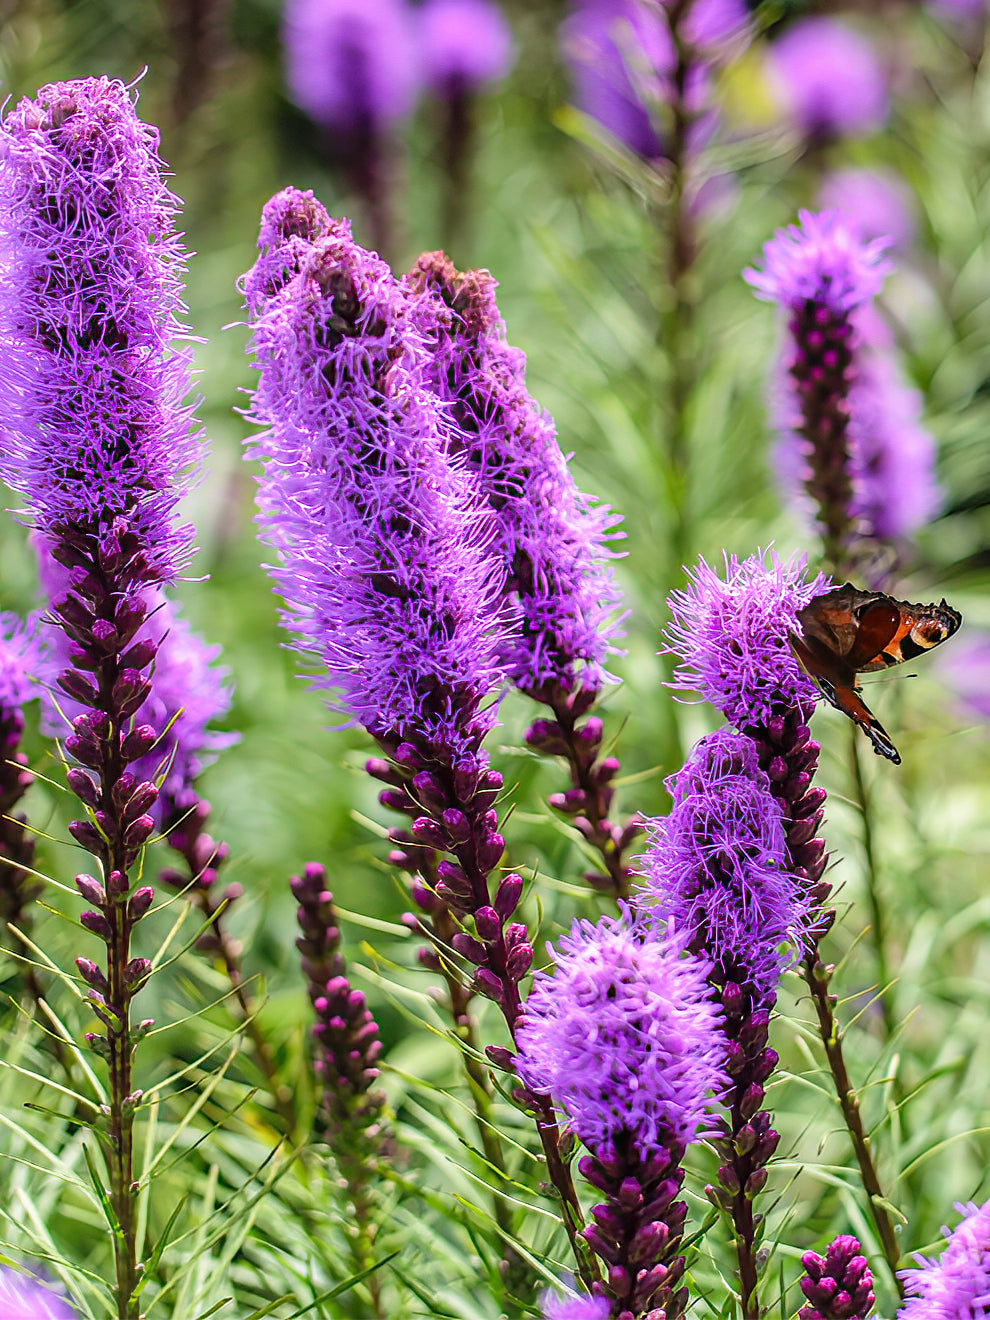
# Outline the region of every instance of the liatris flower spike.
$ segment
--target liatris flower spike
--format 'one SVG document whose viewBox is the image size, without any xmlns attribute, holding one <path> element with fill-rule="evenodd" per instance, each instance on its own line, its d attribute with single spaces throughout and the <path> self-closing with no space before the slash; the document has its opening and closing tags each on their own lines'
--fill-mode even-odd
<svg viewBox="0 0 990 1320">
<path fill-rule="evenodd" d="M 808 1303 L 799 1311 L 799 1320 L 865 1320 L 874 1302 L 871 1272 L 858 1240 L 850 1235 L 839 1235 L 828 1247 L 824 1259 L 810 1250 L 800 1257 L 806 1272 L 800 1281 L 800 1287 Z"/>
<path fill-rule="evenodd" d="M 631 920 L 626 908 L 620 917 L 578 922 L 550 950 L 556 965 L 554 974 L 537 972 L 517 1034 L 516 1071 L 530 1093 L 551 1092 L 589 1154 L 578 1162 L 581 1173 L 606 1199 L 592 1210 L 594 1223 L 582 1231 L 588 1243 L 608 1264 L 607 1286 L 612 1316 L 638 1316 L 657 1306 L 670 1318 L 682 1315 L 687 1293 L 680 1285 L 685 1261 L 677 1253 L 687 1210 L 676 1198 L 683 1179 L 681 1164 L 686 1147 L 710 1129 L 711 1092 L 725 1087 L 718 1013 L 705 982 L 708 964 L 684 954 L 684 938 L 640 919 Z"/>
<path fill-rule="evenodd" d="M 691 572 L 689 588 L 672 593 L 668 601 L 674 619 L 665 634 L 669 652 L 679 659 L 671 686 L 678 692 L 694 692 L 720 709 L 737 729 L 755 742 L 759 768 L 766 773 L 782 814 L 788 871 L 797 881 L 809 910 L 802 931 L 802 970 L 816 1009 L 820 1034 L 862 1177 L 869 1204 L 891 1270 L 896 1269 L 900 1251 L 866 1138 L 859 1103 L 846 1070 L 833 1000 L 827 989 L 831 971 L 818 961 L 817 946 L 836 918 L 834 911 L 824 907 L 832 887 L 823 877 L 827 861 L 825 840 L 817 834 L 824 816 L 825 790 L 813 785 L 820 750 L 808 727 L 817 690 L 794 656 L 790 637 L 801 635 L 800 613 L 831 587 L 824 575 L 808 578 L 802 557 L 785 562 L 758 554 L 742 562 L 726 556 L 724 579 L 703 561 Z"/>
<path fill-rule="evenodd" d="M 629 874 L 621 856 L 639 827 L 614 824 L 609 818 L 618 759 L 602 755 L 603 723 L 595 716 L 578 723 L 590 710 L 608 676 L 604 666 L 617 628 L 618 593 L 610 570 L 608 543 L 618 518 L 578 492 L 555 436 L 552 419 L 534 402 L 525 386 L 525 356 L 509 345 L 495 299 L 495 281 L 487 271 L 458 272 L 442 253 L 423 253 L 405 282 L 420 296 L 425 329 L 435 341 L 430 378 L 436 393 L 450 405 L 457 428 L 450 443 L 476 477 L 496 520 L 497 538 L 493 548 L 506 568 L 505 592 L 519 614 L 519 630 L 509 637 L 502 657 L 516 687 L 550 708 L 554 718 L 534 721 L 525 739 L 537 751 L 568 757 L 573 787 L 550 798 L 553 806 L 573 818 L 576 827 L 603 856 L 606 874 L 588 873 L 590 882 L 625 896 Z"/>
<path fill-rule="evenodd" d="M 939 1258 L 927 1259 L 919 1256 L 917 1268 L 902 1271 L 900 1277 L 909 1298 L 898 1314 L 898 1320 L 969 1320 L 986 1315 L 990 1300 L 990 1201 L 979 1207 L 973 1203 L 959 1204 L 955 1207 L 963 1217 L 954 1230 L 942 1229 L 949 1241 Z"/>
<path fill-rule="evenodd" d="M 889 242 L 884 238 L 862 241 L 837 212 L 814 213 L 801 211 L 798 224 L 786 227 L 764 246 L 764 270 L 747 269 L 743 276 L 763 299 L 777 303 L 787 318 L 788 339 L 782 360 L 789 381 L 784 423 L 802 442 L 802 458 L 807 467 L 803 481 L 817 508 L 827 557 L 835 567 L 845 564 L 855 519 L 849 394 L 854 379 L 859 336 L 855 312 L 874 298 L 890 268 L 882 255 Z"/>
<path fill-rule="evenodd" d="M 64 692 L 83 707 L 64 746 L 80 765 L 68 770 L 68 783 L 86 808 L 86 817 L 69 823 L 73 839 L 97 858 L 101 879 L 81 874 L 75 882 L 90 906 L 80 924 L 106 944 L 106 971 L 86 957 L 76 960 L 92 1007 L 106 1031 L 87 1034 L 87 1041 L 109 1064 L 106 1128 L 118 1310 L 128 1310 L 140 1277 L 134 1228 L 138 1187 L 133 1170 L 133 1125 L 141 1094 L 133 1086 L 132 1000 L 149 978 L 150 960 L 130 955 L 131 932 L 152 905 L 151 886 L 132 887 L 130 874 L 155 826 L 156 785 L 129 770 L 151 750 L 162 731 L 133 720 L 148 695 L 157 643 L 146 635 L 150 593 L 173 579 L 189 553 L 190 529 L 175 527 L 174 509 L 200 453 L 183 398 L 188 387 L 189 354 L 172 348 L 179 333 L 181 248 L 174 230 L 175 200 L 165 187 L 156 131 L 137 119 L 131 94 L 119 81 L 95 78 L 50 85 L 17 105 L 3 122 L 0 181 L 0 330 L 5 349 L 0 395 L 7 430 L 0 475 L 24 496 L 28 514 L 69 576 L 69 587 L 50 612 L 70 641 L 70 666 L 57 679 Z"/>
<path fill-rule="evenodd" d="M 768 63 L 769 79 L 785 114 L 810 142 L 842 135 L 870 133 L 882 126 L 888 111 L 887 87 L 878 56 L 865 38 L 851 28 L 825 16 L 796 21 L 770 49 Z"/>
<path fill-rule="evenodd" d="M 767 1180 L 767 1165 L 779 1143 L 769 1112 L 762 1109 L 767 1081 L 779 1056 L 767 1043 L 779 977 L 788 960 L 782 947 L 799 931 L 807 907 L 798 882 L 789 873 L 781 807 L 767 775 L 759 768 L 755 743 L 743 735 L 723 730 L 700 740 L 679 773 L 666 782 L 674 803 L 670 816 L 648 823 L 650 846 L 645 858 L 645 881 L 640 895 L 651 916 L 671 921 L 689 937 L 691 951 L 710 961 L 708 979 L 721 1003 L 728 1088 L 721 1098 L 727 1111 L 715 1143 L 723 1162 L 717 1173 L 719 1186 L 706 1189 L 711 1199 L 731 1216 L 735 1229 L 743 1314 L 749 1315 L 758 1282 L 757 1231 L 761 1216 L 754 1214 L 752 1202 Z"/>
</svg>

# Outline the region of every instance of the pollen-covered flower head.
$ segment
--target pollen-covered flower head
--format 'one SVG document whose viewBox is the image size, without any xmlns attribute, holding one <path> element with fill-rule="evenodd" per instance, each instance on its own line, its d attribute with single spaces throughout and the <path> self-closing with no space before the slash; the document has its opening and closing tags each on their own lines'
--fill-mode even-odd
<svg viewBox="0 0 990 1320">
<path fill-rule="evenodd" d="M 0 719 L 6 719 L 26 702 L 40 694 L 39 679 L 46 667 L 44 640 L 39 630 L 39 618 L 36 614 L 23 621 L 14 612 L 0 612 Z"/>
<path fill-rule="evenodd" d="M 432 343 L 429 382 L 446 405 L 456 426 L 449 439 L 451 451 L 462 458 L 495 516 L 493 551 L 505 565 L 505 590 L 518 610 L 518 628 L 501 654 L 513 682 L 525 691 L 553 681 L 569 691 L 576 687 L 595 690 L 608 677 L 603 666 L 616 628 L 615 607 L 619 596 L 610 570 L 608 542 L 617 518 L 578 490 L 556 438 L 553 421 L 526 391 L 524 354 L 509 344 L 495 300 L 496 282 L 486 270 L 458 272 L 442 252 L 423 253 L 405 282 L 418 297 L 417 312 Z"/>
<path fill-rule="evenodd" d="M 898 1320 L 976 1320 L 990 1313 L 990 1201 L 980 1206 L 973 1203 L 955 1205 L 963 1218 L 954 1230 L 942 1229 L 949 1241 L 939 1258 L 929 1259 L 918 1256 L 918 1267 L 901 1271 L 900 1277 L 909 1296 L 898 1315 Z"/>
<path fill-rule="evenodd" d="M 800 889 L 789 872 L 781 809 L 765 772 L 759 768 L 756 747 L 748 737 L 725 730 L 700 739 L 681 770 L 666 781 L 674 803 L 671 815 L 649 822 L 649 848 L 643 859 L 645 881 L 640 892 L 651 916 L 674 922 L 715 964 L 719 977 L 748 987 L 759 999 L 773 993 L 788 959 L 783 949 L 804 910 Z"/>
<path fill-rule="evenodd" d="M 801 309 L 807 302 L 815 303 L 834 316 L 844 315 L 875 297 L 892 266 L 883 256 L 891 241 L 884 236 L 866 241 L 839 211 L 812 212 L 803 210 L 798 213 L 798 222 L 779 230 L 763 248 L 763 269 L 749 268 L 742 274 L 762 300 L 775 302 L 785 309 Z"/>
<path fill-rule="evenodd" d="M 410 294 L 398 285 L 386 263 L 353 242 L 347 222 L 333 221 L 299 258 L 299 271 L 257 308 L 253 344 L 261 373 L 251 417 L 270 429 L 252 442 L 251 453 L 265 464 L 258 499 L 266 536 L 280 555 L 274 574 L 287 604 L 286 619 L 301 650 L 317 658 L 342 711 L 376 733 L 425 735 L 460 754 L 495 720 L 490 697 L 501 679 L 495 651 L 505 627 L 500 565 L 489 553 L 494 527 L 468 474 L 447 457 L 451 421 L 427 382 L 429 358 Z"/>
<path fill-rule="evenodd" d="M 180 318 L 182 251 L 175 229 L 176 200 L 164 185 L 157 130 L 137 119 L 132 93 L 121 83 L 104 77 L 51 84 L 7 114 L 0 133 L 0 339 L 4 352 L 0 397 L 5 433 L 0 476 L 25 498 L 28 514 L 42 530 L 68 525 L 97 533 L 122 516 L 140 539 L 160 581 L 172 578 L 188 547 L 190 529 L 174 530 L 171 514 L 199 458 L 199 445 L 184 398 L 189 386 L 189 352 L 172 346 L 186 332 Z"/>
<path fill-rule="evenodd" d="M 516 1066 L 524 1083 L 537 1091 L 550 1091 L 574 1127 L 577 1136 L 592 1150 L 626 1136 L 645 1158 L 656 1148 L 693 1143 L 706 1123 L 711 1092 L 724 1086 L 719 1012 L 704 981 L 710 964 L 685 954 L 685 938 L 623 911 L 619 917 L 575 921 L 570 933 L 549 948 L 556 971 L 536 973 L 517 1035 Z"/>
<path fill-rule="evenodd" d="M 665 633 L 666 651 L 679 659 L 670 687 L 680 693 L 692 693 L 716 706 L 736 728 L 765 724 L 775 712 L 798 703 L 813 705 L 818 689 L 801 668 L 790 646 L 790 634 L 802 634 L 797 613 L 832 585 L 822 573 L 809 578 L 803 554 L 782 562 L 774 552 L 767 556 L 760 552 L 740 562 L 735 556 L 725 556 L 723 577 L 702 560 L 688 572 L 689 587 L 673 592 L 667 599 L 673 618 Z"/>
<path fill-rule="evenodd" d="M 76 1313 L 66 1300 L 31 1276 L 19 1273 L 8 1267 L 0 1267 L 0 1312 L 6 1320 L 75 1320 Z"/>
</svg>

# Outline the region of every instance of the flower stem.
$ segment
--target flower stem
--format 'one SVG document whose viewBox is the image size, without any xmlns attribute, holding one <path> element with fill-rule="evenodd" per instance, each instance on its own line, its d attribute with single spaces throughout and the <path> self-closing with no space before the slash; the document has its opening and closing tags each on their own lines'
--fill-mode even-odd
<svg viewBox="0 0 990 1320">
<path fill-rule="evenodd" d="M 885 1039 L 890 1042 L 896 1030 L 896 1021 L 893 1004 L 888 993 L 890 978 L 886 949 L 886 923 L 880 896 L 872 824 L 871 799 L 862 768 L 859 730 L 854 726 L 849 729 L 850 761 L 855 797 L 862 824 L 862 841 L 868 897 L 870 908 L 874 951 L 877 971 L 877 980 L 884 1023 Z"/>
<path fill-rule="evenodd" d="M 869 1139 L 863 1126 L 858 1096 L 849 1078 L 842 1049 L 842 1032 L 834 1013 L 835 997 L 828 992 L 830 970 L 823 965 L 816 951 L 805 955 L 802 964 L 803 974 L 815 1007 L 820 1034 L 845 1124 L 851 1139 L 871 1213 L 894 1284 L 903 1298 L 903 1287 L 897 1274 L 901 1253 L 890 1216 L 885 1207 L 885 1198 L 874 1162 Z"/>
</svg>

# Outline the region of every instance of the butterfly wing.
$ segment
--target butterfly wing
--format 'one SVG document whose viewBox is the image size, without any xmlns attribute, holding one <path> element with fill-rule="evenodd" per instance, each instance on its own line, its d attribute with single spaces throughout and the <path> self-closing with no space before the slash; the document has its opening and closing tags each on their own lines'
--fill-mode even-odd
<svg viewBox="0 0 990 1320">
<path fill-rule="evenodd" d="M 875 752 L 896 764 L 900 764 L 901 759 L 895 746 L 883 727 L 863 701 L 855 686 L 855 670 L 848 661 L 829 653 L 821 641 L 813 637 L 808 639 L 810 645 L 792 635 L 791 645 L 799 661 L 813 679 L 828 702 L 859 726 L 870 740 Z"/>
</svg>

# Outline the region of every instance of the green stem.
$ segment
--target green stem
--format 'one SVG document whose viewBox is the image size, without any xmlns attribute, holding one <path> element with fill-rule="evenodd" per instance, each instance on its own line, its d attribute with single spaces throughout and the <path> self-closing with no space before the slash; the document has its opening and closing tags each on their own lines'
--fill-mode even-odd
<svg viewBox="0 0 990 1320">
<path fill-rule="evenodd" d="M 862 768 L 859 730 L 854 726 L 849 729 L 850 743 L 850 762 L 856 802 L 860 813 L 867 894 L 870 907 L 874 953 L 886 1041 L 891 1040 L 896 1030 L 896 1019 L 893 1004 L 888 993 L 890 977 L 886 946 L 886 923 L 880 895 L 872 826 L 871 799 Z"/>
</svg>

